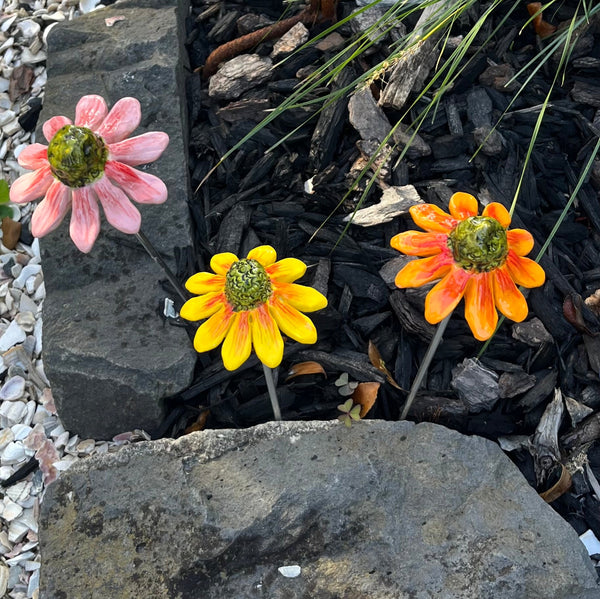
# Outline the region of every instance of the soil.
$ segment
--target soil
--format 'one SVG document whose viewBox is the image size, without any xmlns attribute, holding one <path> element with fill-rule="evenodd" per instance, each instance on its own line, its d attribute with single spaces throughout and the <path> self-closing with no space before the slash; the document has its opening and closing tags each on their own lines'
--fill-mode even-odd
<svg viewBox="0 0 600 599">
<path fill-rule="evenodd" d="M 520 185 L 512 226 L 528 228 L 537 243 L 530 257 L 535 257 L 555 226 L 593 152 L 600 128 L 600 42 L 596 19 L 578 30 L 565 77 L 557 82 L 522 180 L 522 170 L 540 111 L 557 69 L 559 54 L 554 54 L 535 74 L 530 67 L 516 77 L 517 84 L 504 85 L 552 41 L 536 36 L 524 2 L 503 2 L 478 33 L 455 82 L 419 129 L 424 148 L 413 148 L 400 158 L 401 144 L 368 186 L 378 162 L 353 190 L 357 175 L 373 154 L 373 140 L 363 139 L 347 117 L 351 88 L 321 114 L 319 102 L 292 107 L 256 133 L 220 165 L 218 159 L 256 127 L 259 121 L 289 96 L 304 77 L 341 51 L 304 46 L 274 68 L 268 81 L 252 87 L 234 99 L 216 100 L 208 94 L 209 81 L 200 74 L 210 52 L 251 29 L 279 20 L 285 9 L 283 2 L 267 1 L 212 3 L 196 0 L 188 24 L 191 179 L 195 193 L 191 207 L 196 229 L 196 252 L 180 254 L 180 278 L 207 269 L 212 254 L 229 250 L 241 257 L 258 244 L 272 244 L 280 257 L 295 256 L 310 265 L 302 283 L 313 285 L 328 296 L 329 307 L 311 316 L 320 335 L 314 347 L 288 342 L 276 385 L 285 420 L 336 419 L 355 382 L 380 382 L 375 403 L 366 418 L 399 419 L 409 389 L 435 330 L 423 317 L 424 289 L 398 290 L 392 282 L 404 259 L 389 246 L 392 235 L 415 227 L 407 213 L 368 228 L 346 223 L 365 191 L 362 207 L 378 204 L 383 188 L 413 185 L 422 200 L 447 209 L 449 197 L 456 191 L 470 192 L 484 204 L 494 201 L 509 207 Z M 459 304 L 408 418 L 436 422 L 457 430 L 515 444 L 509 454 L 538 491 L 550 489 L 575 455 L 581 468 L 569 467 L 573 485 L 551 504 L 581 533 L 591 528 L 600 539 L 600 505 L 592 487 L 600 476 L 599 411 L 600 403 L 600 320 L 597 308 L 584 302 L 598 289 L 600 276 L 600 168 L 595 164 L 540 262 L 548 275 L 544 286 L 527 294 L 531 313 L 522 325 L 504 321 L 486 348 L 471 335 Z M 247 427 L 273 418 L 261 366 L 254 356 L 236 372 L 224 371 L 218 350 L 198 356 L 198 376 L 192 387 L 170 401 L 171 412 L 164 434 L 176 436 L 194 428 Z M 419 100 L 418 94 L 485 10 L 484 3 L 474 5 L 454 23 L 437 63 L 424 81 L 415 84 L 404 109 L 382 108 L 389 123 L 412 123 L 428 105 L 439 82 Z M 404 30 L 396 27 L 354 61 L 328 86 L 316 86 L 305 99 L 326 101 L 328 95 L 387 58 Z M 543 482 L 536 475 L 540 436 L 550 425 L 541 419 L 557 390 L 574 401 L 560 419 L 556 454 Z M 565 2 L 543 19 L 560 27 L 572 17 L 578 2 Z M 475 391 L 470 402 L 456 391 L 456 379 L 465 365 Z M 319 363 L 325 372 L 290 377 L 296 364 L 308 361 Z M 391 83 L 388 70 L 368 87 L 376 101 Z M 265 38 L 246 52 L 268 56 L 277 40 Z M 483 130 L 497 124 L 495 142 L 477 153 Z M 496 399 L 484 405 L 477 401 L 487 391 L 485 380 L 499 388 Z M 390 375 L 375 367 L 369 356 L 369 343 L 376 348 Z M 354 2 L 337 3 L 338 24 L 355 8 Z M 357 35 L 350 23 L 340 24 L 336 32 L 349 41 Z M 308 29 L 312 39 L 332 24 L 315 22 Z M 403 22 L 410 33 L 418 18 L 417 12 Z M 303 8 L 287 5 L 287 17 Z"/>
</svg>

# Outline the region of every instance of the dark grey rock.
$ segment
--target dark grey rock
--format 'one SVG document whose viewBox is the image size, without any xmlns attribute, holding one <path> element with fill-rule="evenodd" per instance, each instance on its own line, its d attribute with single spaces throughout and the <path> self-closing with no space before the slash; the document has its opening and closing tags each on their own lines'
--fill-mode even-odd
<svg viewBox="0 0 600 599">
<path fill-rule="evenodd" d="M 365 88 L 360 90 L 353 94 L 349 101 L 348 108 L 350 121 L 352 125 L 357 131 L 363 140 L 375 140 L 380 143 L 384 141 L 390 133 L 392 128 L 390 123 L 383 111 L 377 104 L 369 88 Z"/>
<path fill-rule="evenodd" d="M 133 237 L 120 234 L 103 221 L 100 235 L 90 255 L 81 254 L 70 240 L 67 222 L 41 241 L 47 294 L 44 306 L 44 361 L 60 417 L 67 429 L 83 438 L 108 438 L 133 428 L 154 429 L 163 419 L 160 399 L 189 385 L 196 357 L 184 329 L 165 325 L 158 312 L 159 303 L 166 295 L 158 282 L 166 278 Z M 135 96 L 142 104 L 142 122 L 136 134 L 151 130 L 162 130 L 170 135 L 170 144 L 161 158 L 144 169 L 162 178 L 170 191 L 168 201 L 160 206 L 138 205 L 142 214 L 142 229 L 173 268 L 174 247 L 191 245 L 187 200 L 189 191 L 183 70 L 185 57 L 180 30 L 186 13 L 184 3 L 154 1 L 122 2 L 116 7 L 95 11 L 72 22 L 56 25 L 49 37 L 48 80 L 40 125 L 54 114 L 74 117 L 75 105 L 81 96 L 93 93 L 103 95 L 110 107 L 123 96 Z M 126 18 L 107 28 L 103 19 L 120 14 Z"/>
<path fill-rule="evenodd" d="M 238 98 L 245 92 L 269 80 L 273 76 L 272 61 L 269 57 L 262 57 L 256 54 L 245 54 L 236 57 L 220 65 L 219 70 L 210 78 L 209 87 L 209 96 L 218 100 L 233 100 Z"/>
<path fill-rule="evenodd" d="M 545 328 L 543 323 L 537 317 L 533 317 L 524 322 L 518 323 L 514 323 L 512 327 L 512 337 L 533 347 L 538 347 L 543 343 L 551 343 L 553 339 L 549 332 Z"/>
<path fill-rule="evenodd" d="M 457 392 L 459 396 L 469 407 L 469 412 L 476 413 L 485 410 L 491 410 L 500 397 L 500 391 L 498 383 L 498 375 L 493 371 L 486 368 L 476 359 L 467 358 L 454 369 L 451 385 Z"/>
<path fill-rule="evenodd" d="M 398 144 L 400 151 L 407 145 L 406 156 L 410 159 L 415 159 L 429 156 L 432 152 L 431 148 L 418 133 L 413 132 L 406 125 L 398 124 L 393 133 L 393 139 Z"/>
<path fill-rule="evenodd" d="M 471 90 L 467 95 L 467 112 L 469 120 L 471 121 L 476 128 L 491 125 L 491 118 L 493 105 L 491 100 L 484 88 L 476 87 Z"/>
<path fill-rule="evenodd" d="M 481 146 L 481 151 L 488 156 L 496 156 L 502 153 L 503 149 L 506 144 L 504 137 L 495 129 L 488 125 L 484 125 L 473 130 L 473 135 L 476 146 Z"/>
<path fill-rule="evenodd" d="M 42 507 L 40 538 L 42 555 L 41 598 L 124 599 L 142 596 L 154 599 L 247 599 L 259 597 L 298 599 L 380 599 L 420 597 L 513 599 L 517 598 L 588 599 L 599 597 L 593 565 L 575 531 L 543 502 L 497 445 L 479 437 L 466 437 L 438 425 L 363 421 L 348 429 L 338 422 L 272 423 L 241 431 L 207 431 L 172 440 L 135 444 L 114 454 L 98 455 L 77 463 L 47 490 Z M 279 567 L 300 566 L 300 575 L 292 579 L 281 575 Z"/>
</svg>

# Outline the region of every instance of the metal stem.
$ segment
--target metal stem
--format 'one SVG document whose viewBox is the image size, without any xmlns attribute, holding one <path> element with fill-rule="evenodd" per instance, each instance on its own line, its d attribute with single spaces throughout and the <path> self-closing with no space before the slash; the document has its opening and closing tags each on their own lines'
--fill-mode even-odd
<svg viewBox="0 0 600 599">
<path fill-rule="evenodd" d="M 437 349 L 442 339 L 443 334 L 446 328 L 452 314 L 452 313 L 439 323 L 439 324 L 416 375 L 412 385 L 403 410 L 401 416 L 401 420 L 406 419 L 409 410 L 426 374 Z"/>
<path fill-rule="evenodd" d="M 135 235 L 142 246 L 150 256 L 162 269 L 177 293 L 184 302 L 188 301 L 188 296 L 175 276 L 159 253 L 150 241 L 140 229 Z"/>
<path fill-rule="evenodd" d="M 263 369 L 266 382 L 272 406 L 275 421 L 281 421 L 282 419 L 281 413 L 277 396 L 274 380 L 273 374 L 273 370 L 264 364 L 263 365 Z"/>
</svg>

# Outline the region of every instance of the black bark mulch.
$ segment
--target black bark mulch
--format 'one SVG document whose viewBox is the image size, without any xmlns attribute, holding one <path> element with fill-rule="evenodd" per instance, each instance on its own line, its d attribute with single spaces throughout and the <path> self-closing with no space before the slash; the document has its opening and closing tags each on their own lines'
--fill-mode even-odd
<svg viewBox="0 0 600 599">
<path fill-rule="evenodd" d="M 353 165 L 361 156 L 358 134 L 348 121 L 347 97 L 337 105 L 339 121 L 326 138 L 318 128 L 317 106 L 292 109 L 253 137 L 199 188 L 190 206 L 196 228 L 196 255 L 180 254 L 182 280 L 194 272 L 207 269 L 212 254 L 230 250 L 241 257 L 258 244 L 274 245 L 279 257 L 294 256 L 311 265 L 302 281 L 327 294 L 329 308 L 312 315 L 320 336 L 314 347 L 287 342 L 283 363 L 279 369 L 278 394 L 286 420 L 331 419 L 341 415 L 336 406 L 346 401 L 335 382 L 346 372 L 350 381 L 380 381 L 378 398 L 367 418 L 398 420 L 406 397 L 371 364 L 366 350 L 372 341 L 398 385 L 408 391 L 434 330 L 423 318 L 424 290 L 396 290 L 391 282 L 399 267 L 389 263 L 400 256 L 388 243 L 400 231 L 416 228 L 408 215 L 368 228 L 352 225 L 343 237 L 344 217 L 354 210 L 360 191 L 336 208 L 353 181 Z M 417 421 L 429 421 L 496 440 L 502 436 L 533 435 L 556 388 L 592 410 L 587 421 L 593 432 L 587 450 L 590 469 L 600 480 L 600 446 L 593 434 L 600 405 L 600 317 L 583 300 L 600 288 L 600 172 L 586 180 L 541 263 L 547 272 L 547 284 L 529 293 L 530 316 L 522 326 L 505 320 L 479 361 L 500 379 L 500 396 L 491 409 L 474 411 L 452 389 L 453 371 L 467 358 L 476 358 L 483 345 L 471 336 L 459 305 L 408 418 Z M 436 112 L 419 131 L 433 152 L 391 163 L 386 185 L 414 185 L 423 200 L 445 208 L 452 193 L 459 190 L 510 207 L 539 112 L 556 70 L 555 58 L 535 75 L 509 109 L 515 91 L 504 88 L 489 67 L 497 64 L 514 73 L 536 55 L 543 43 L 529 26 L 521 30 L 528 16 L 525 1 L 477 55 L 467 54 L 468 64 Z M 536 239 L 535 258 L 567 202 L 600 132 L 600 35 L 594 21 L 579 34 L 563 84 L 555 88 L 523 181 L 512 225 L 526 227 Z M 274 70 L 271 81 L 248 92 L 233 105 L 208 98 L 208 83 L 196 72 L 189 77 L 191 183 L 195 189 L 221 156 L 256 125 L 266 109 L 278 106 L 300 80 L 296 76 L 329 59 L 333 53 L 308 47 Z M 168 435 L 177 435 L 198 420 L 208 428 L 247 427 L 273 418 L 261 367 L 254 356 L 237 372 L 224 371 L 218 350 L 199 356 L 196 382 L 172 401 Z M 238 36 L 237 21 L 245 15 L 262 15 L 273 22 L 284 11 L 280 1 L 225 2 L 206 16 L 207 3 L 196 0 L 188 24 L 188 46 L 192 71 L 200 68 L 213 48 Z M 590 527 L 600 539 L 600 506 L 585 472 L 574 472 L 572 488 L 552 504 L 581 534 Z M 477 147 L 473 131 L 483 105 L 493 125 L 507 108 L 498 130 L 504 141 L 500 147 L 471 159 Z M 356 74 L 387 57 L 390 48 L 383 42 L 350 66 Z M 328 377 L 316 374 L 286 379 L 292 364 L 313 360 L 323 365 Z M 531 452 L 524 446 L 510 454 L 534 487 L 536 483 Z M 562 2 L 556 12 L 543 16 L 557 25 L 571 17 L 577 2 Z M 508 1 L 478 36 L 480 47 L 513 3 Z M 477 15 L 471 13 L 454 25 L 452 36 L 464 35 Z M 558 436 L 562 439 L 574 429 L 566 412 Z M 254 51 L 263 56 L 270 53 L 274 41 L 263 41 Z M 350 13 L 355 3 L 339 2 L 338 19 Z M 381 190 L 374 184 L 366 205 L 377 203 Z M 272 151 L 266 150 L 295 128 L 292 137 Z M 386 108 L 386 115 L 393 125 L 401 113 Z M 562 443 L 564 462 L 575 445 Z M 353 33 L 346 24 L 338 31 L 348 39 Z M 375 94 L 385 86 L 385 77 L 372 87 Z M 313 193 L 305 193 L 305 182 L 312 178 Z M 409 123 L 427 103 L 419 101 Z M 310 97 L 326 96 L 327 89 L 317 89 Z M 324 24 L 310 29 L 313 36 L 323 30 Z"/>
</svg>

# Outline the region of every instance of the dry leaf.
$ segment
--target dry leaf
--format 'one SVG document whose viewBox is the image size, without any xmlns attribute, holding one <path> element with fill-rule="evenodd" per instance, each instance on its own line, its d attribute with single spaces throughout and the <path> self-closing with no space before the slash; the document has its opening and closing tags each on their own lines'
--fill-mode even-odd
<svg viewBox="0 0 600 599">
<path fill-rule="evenodd" d="M 556 31 L 556 27 L 543 20 L 541 11 L 542 4 L 539 2 L 528 3 L 527 8 L 530 16 L 536 15 L 533 20 L 533 26 L 536 33 L 542 39 L 549 36 Z"/>
<path fill-rule="evenodd" d="M 556 484 L 546 491 L 540 494 L 540 496 L 545 502 L 550 503 L 554 501 L 564 494 L 571 486 L 572 482 L 571 476 L 565 466 L 561 464 L 562 470 L 560 478 Z"/>
<path fill-rule="evenodd" d="M 377 348 L 373 342 L 369 339 L 368 350 L 368 354 L 371 364 L 377 369 L 386 375 L 387 381 L 394 387 L 402 391 L 404 390 L 396 383 L 381 357 L 379 352 Z"/>
<path fill-rule="evenodd" d="M 319 363 L 312 361 L 307 361 L 296 364 L 291 367 L 288 372 L 288 377 L 284 380 L 286 382 L 297 376 L 305 375 L 310 374 L 323 374 L 327 378 L 326 372 L 323 367 Z"/>
<path fill-rule="evenodd" d="M 14 68 L 11 74 L 9 82 L 9 98 L 13 103 L 22 95 L 29 92 L 35 77 L 33 69 L 30 67 L 25 65 L 21 65 Z"/>
<path fill-rule="evenodd" d="M 378 382 L 367 382 L 359 384 L 351 396 L 354 403 L 361 406 L 360 417 L 361 419 L 365 417 L 375 403 L 380 385 Z"/>
<path fill-rule="evenodd" d="M 22 226 L 20 222 L 12 220 L 10 217 L 4 217 L 1 222 L 2 238 L 2 242 L 5 247 L 10 250 L 14 249 L 20 237 Z"/>
<path fill-rule="evenodd" d="M 195 421 L 185 429 L 184 434 L 189 434 L 193 432 L 201 431 L 205 428 L 206 422 L 209 414 L 209 410 L 206 410 L 201 413 Z"/>
</svg>

